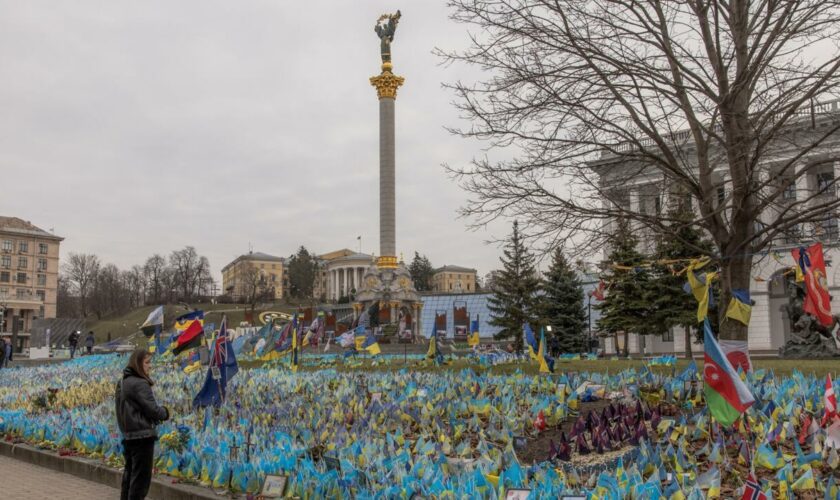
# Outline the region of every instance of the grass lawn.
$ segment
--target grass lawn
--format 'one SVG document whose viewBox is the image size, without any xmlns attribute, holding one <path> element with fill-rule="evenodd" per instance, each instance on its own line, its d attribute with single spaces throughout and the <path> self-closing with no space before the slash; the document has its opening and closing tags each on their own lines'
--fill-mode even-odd
<svg viewBox="0 0 840 500">
<path fill-rule="evenodd" d="M 90 318 L 86 326 L 86 330 L 93 330 L 98 343 L 107 341 L 109 331 L 112 339 L 125 337 L 138 331 L 140 326 L 146 319 L 155 306 L 146 306 L 134 310 L 122 316 L 99 320 Z M 205 322 L 219 324 L 223 313 L 228 315 L 228 325 L 238 326 L 244 319 L 249 306 L 240 304 L 197 304 L 194 306 L 205 311 Z M 170 329 L 176 317 L 186 312 L 183 306 L 173 305 L 166 305 L 164 310 L 165 320 L 165 328 Z M 290 306 L 271 307 L 270 311 L 289 312 L 293 311 L 297 308 Z M 264 309 L 258 307 L 255 311 L 254 316 L 255 320 Z"/>
<path fill-rule="evenodd" d="M 519 364 L 508 364 L 486 367 L 481 366 L 467 359 L 453 359 L 450 363 L 440 366 L 428 365 L 409 358 L 406 365 L 398 359 L 388 364 L 372 365 L 369 357 L 363 359 L 361 365 L 346 366 L 338 363 L 334 368 L 340 372 L 382 372 L 396 370 L 406 367 L 414 371 L 431 372 L 446 370 L 460 370 L 469 368 L 479 373 L 512 374 L 518 369 L 527 374 L 538 375 L 538 367 L 535 363 Z M 831 372 L 833 380 L 840 369 L 840 360 L 793 360 L 759 359 L 752 362 L 755 369 L 772 369 L 777 376 L 789 376 L 795 368 L 807 375 L 812 373 L 821 378 Z M 629 368 L 641 369 L 644 365 L 644 360 L 610 360 L 555 362 L 555 374 L 566 372 L 601 372 L 616 373 Z M 689 362 L 684 360 L 678 360 L 675 367 L 650 367 L 653 372 L 662 374 L 679 373 L 688 366 Z M 265 363 L 258 361 L 241 361 L 243 367 L 260 367 Z M 303 365 L 301 369 L 307 371 L 322 369 L 321 367 Z M 281 360 L 279 364 L 286 364 L 288 360 Z M 702 362 L 698 362 L 698 366 L 702 369 Z"/>
</svg>

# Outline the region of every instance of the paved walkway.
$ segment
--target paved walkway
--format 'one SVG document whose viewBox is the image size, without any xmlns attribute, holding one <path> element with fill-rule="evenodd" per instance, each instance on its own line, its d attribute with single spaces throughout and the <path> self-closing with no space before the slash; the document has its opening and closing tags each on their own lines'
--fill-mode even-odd
<svg viewBox="0 0 840 500">
<path fill-rule="evenodd" d="M 78 478 L 74 476 L 34 465 L 4 456 L 0 456 L 0 491 L 3 498 L 23 500 L 63 499 L 68 500 L 119 499 L 120 494 L 119 490 L 108 486 Z"/>
</svg>

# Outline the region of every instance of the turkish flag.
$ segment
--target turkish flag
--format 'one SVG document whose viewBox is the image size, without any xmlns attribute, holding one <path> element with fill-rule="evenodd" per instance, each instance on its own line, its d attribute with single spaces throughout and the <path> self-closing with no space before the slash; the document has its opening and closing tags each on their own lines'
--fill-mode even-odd
<svg viewBox="0 0 840 500">
<path fill-rule="evenodd" d="M 833 324 L 823 252 L 822 243 L 817 243 L 807 248 L 802 247 L 792 250 L 792 254 L 804 277 L 806 292 L 803 308 L 804 312 L 816 317 L 821 324 L 828 327 Z"/>
</svg>

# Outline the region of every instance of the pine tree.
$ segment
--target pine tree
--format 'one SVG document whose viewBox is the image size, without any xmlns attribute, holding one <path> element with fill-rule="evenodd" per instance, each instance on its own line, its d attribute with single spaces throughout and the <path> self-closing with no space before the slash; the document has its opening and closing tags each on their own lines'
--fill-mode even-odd
<svg viewBox="0 0 840 500">
<path fill-rule="evenodd" d="M 622 218 L 617 221 L 618 228 L 612 235 L 610 244 L 611 250 L 607 259 L 610 266 L 602 277 L 608 285 L 608 291 L 604 301 L 596 307 L 602 312 L 598 324 L 600 329 L 614 335 L 618 351 L 618 333 L 624 333 L 624 356 L 628 354 L 629 333 L 640 335 L 650 334 L 654 331 L 649 321 L 652 309 L 651 271 L 649 267 L 645 267 L 645 256 L 637 250 L 638 240 L 632 232 L 629 223 Z M 631 269 L 621 269 L 613 266 L 618 266 Z"/>
<path fill-rule="evenodd" d="M 425 255 L 421 256 L 415 250 L 415 255 L 408 269 L 415 286 L 415 288 L 418 292 L 431 291 L 432 289 L 432 279 L 434 274 L 434 270 L 430 261 Z"/>
<path fill-rule="evenodd" d="M 682 327 L 685 338 L 685 354 L 687 359 L 692 356 L 692 328 L 697 328 L 697 302 L 691 294 L 685 293 L 684 288 L 687 279 L 684 274 L 677 275 L 676 271 L 688 265 L 687 259 L 692 259 L 708 252 L 711 245 L 690 223 L 693 218 L 689 208 L 683 205 L 677 205 L 669 211 L 667 216 L 671 221 L 673 236 L 657 240 L 657 260 L 680 260 L 675 264 L 655 264 L 656 279 L 653 286 L 654 294 L 654 309 L 650 319 L 654 329 L 661 333 L 676 327 Z"/>
<path fill-rule="evenodd" d="M 524 243 L 518 229 L 518 222 L 514 221 L 513 226 L 513 232 L 501 258 L 503 269 L 498 272 L 494 287 L 494 294 L 488 299 L 488 307 L 493 316 L 489 323 L 502 329 L 495 335 L 495 339 L 502 339 L 513 338 L 516 351 L 521 352 L 523 348 L 522 327 L 526 321 L 533 323 L 537 316 L 536 311 L 535 297 L 539 287 L 539 281 L 534 264 L 534 256 L 525 248 Z"/>
<path fill-rule="evenodd" d="M 302 299 L 312 298 L 315 280 L 318 270 L 318 265 L 313 255 L 302 245 L 296 254 L 289 257 L 287 268 L 287 272 L 289 279 L 289 290 L 291 297 Z"/>
<path fill-rule="evenodd" d="M 583 291 L 581 283 L 576 273 L 570 266 L 560 247 L 554 253 L 550 266 L 542 282 L 543 295 L 539 298 L 541 323 L 552 326 L 552 335 L 556 341 L 560 353 L 580 352 L 584 350 L 586 323 L 586 314 L 583 303 Z"/>
</svg>

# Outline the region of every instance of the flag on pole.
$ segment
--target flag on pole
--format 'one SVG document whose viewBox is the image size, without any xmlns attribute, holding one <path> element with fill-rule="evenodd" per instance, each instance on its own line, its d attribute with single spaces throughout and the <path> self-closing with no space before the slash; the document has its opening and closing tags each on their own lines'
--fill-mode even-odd
<svg viewBox="0 0 840 500">
<path fill-rule="evenodd" d="M 479 326 L 479 319 L 471 321 L 471 333 L 468 339 L 468 346 L 473 347 L 480 345 Z"/>
<path fill-rule="evenodd" d="M 802 247 L 792 250 L 792 255 L 797 262 L 797 266 L 803 275 L 806 289 L 806 294 L 803 306 L 803 311 L 815 317 L 825 326 L 830 326 L 834 323 L 831 311 L 830 296 L 828 290 L 822 244 L 816 243 L 808 248 Z"/>
<path fill-rule="evenodd" d="M 708 318 L 704 322 L 704 392 L 711 415 L 722 425 L 729 426 L 754 403 L 754 398 L 729 361 L 724 354 L 713 334 Z"/>
<path fill-rule="evenodd" d="M 537 356 L 538 345 L 533 330 L 527 322 L 523 324 L 523 334 L 525 342 L 525 345 L 531 359 L 536 360 Z"/>
<path fill-rule="evenodd" d="M 219 332 L 214 342 L 214 348 L 204 385 L 193 401 L 193 407 L 197 408 L 209 406 L 220 406 L 224 401 L 226 393 L 226 385 L 238 371 L 238 366 L 233 347 L 226 328 L 227 318 L 223 316 Z"/>
<path fill-rule="evenodd" d="M 830 374 L 827 373 L 824 397 L 824 415 L 821 423 L 823 427 L 832 422 L 838 417 L 837 410 L 837 403 Z"/>
<path fill-rule="evenodd" d="M 762 492 L 760 485 L 756 479 L 754 473 L 750 473 L 745 484 L 744 494 L 743 492 L 742 500 L 765 500 L 767 499 L 766 495 Z"/>
<path fill-rule="evenodd" d="M 140 328 L 143 334 L 148 338 L 149 338 L 153 335 L 159 334 L 162 330 L 164 321 L 164 310 L 163 306 L 159 306 L 150 312 L 147 318 Z"/>
<path fill-rule="evenodd" d="M 185 350 L 201 346 L 204 336 L 204 315 L 203 311 L 197 310 L 178 317 L 175 323 L 175 331 L 179 332 L 177 336 L 171 344 L 171 349 L 174 355 L 178 355 Z"/>
<path fill-rule="evenodd" d="M 292 338 L 291 366 L 292 371 L 295 372 L 298 370 L 298 366 L 299 362 L 298 357 L 298 339 L 297 328 L 293 328 L 292 334 Z"/>
<path fill-rule="evenodd" d="M 545 352 L 546 344 L 544 332 L 541 327 L 539 347 L 537 354 L 537 360 L 539 364 L 539 373 L 551 373 L 552 371 L 549 366 L 547 354 L 546 356 Z"/>
<path fill-rule="evenodd" d="M 367 333 L 365 340 L 361 346 L 366 350 L 373 356 L 380 354 L 381 350 L 379 345 L 372 330 Z"/>
<path fill-rule="evenodd" d="M 602 280 L 600 280 L 596 288 L 595 288 L 589 292 L 589 295 L 597 300 L 601 301 L 605 300 L 605 282 Z"/>
</svg>

